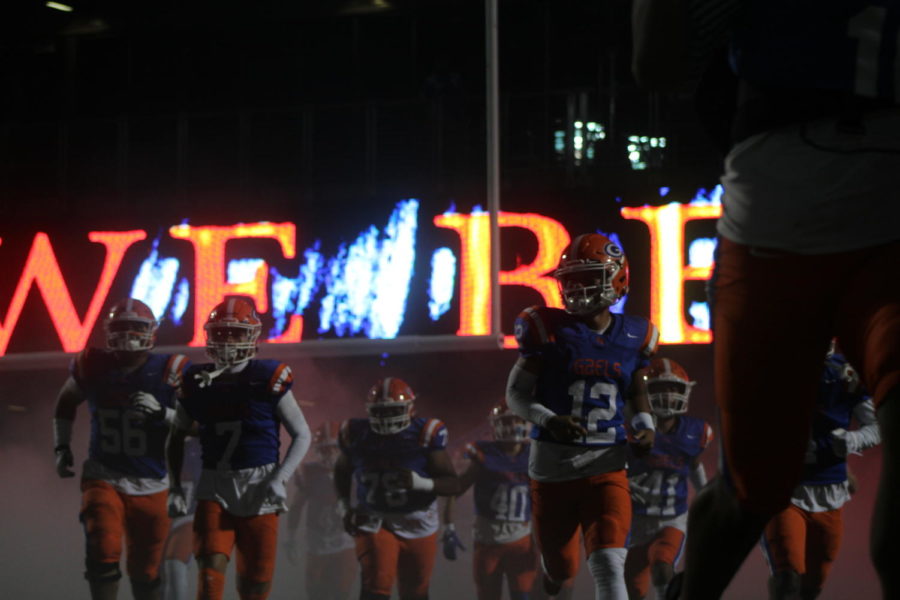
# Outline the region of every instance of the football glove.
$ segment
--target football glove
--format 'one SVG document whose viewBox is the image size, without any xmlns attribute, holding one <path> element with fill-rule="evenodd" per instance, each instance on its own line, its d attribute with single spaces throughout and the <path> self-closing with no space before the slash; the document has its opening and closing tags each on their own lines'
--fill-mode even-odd
<svg viewBox="0 0 900 600">
<path fill-rule="evenodd" d="M 132 404 L 128 411 L 128 417 L 135 420 L 142 421 L 155 421 L 162 420 L 165 416 L 165 409 L 156 399 L 151 393 L 140 391 L 129 396 Z"/>
<path fill-rule="evenodd" d="M 466 550 L 455 530 L 455 526 L 452 524 L 447 524 L 444 529 L 441 539 L 443 553 L 446 559 L 452 561 L 457 559 L 457 549 L 464 551 Z"/>
<path fill-rule="evenodd" d="M 185 491 L 181 487 L 177 488 L 170 488 L 167 500 L 168 515 L 172 518 L 184 516 L 188 514 L 188 503 Z"/>
<path fill-rule="evenodd" d="M 55 448 L 55 458 L 56 470 L 59 477 L 64 478 L 69 478 L 74 477 L 75 473 L 71 468 L 74 466 L 74 457 L 69 445 L 60 445 Z"/>
</svg>

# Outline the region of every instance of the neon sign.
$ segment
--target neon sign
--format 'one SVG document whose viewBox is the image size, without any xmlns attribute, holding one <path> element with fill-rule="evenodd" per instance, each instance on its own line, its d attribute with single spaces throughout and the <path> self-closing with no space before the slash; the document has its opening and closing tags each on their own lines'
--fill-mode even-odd
<svg viewBox="0 0 900 600">
<path fill-rule="evenodd" d="M 225 226 L 182 224 L 167 228 L 169 244 L 189 243 L 190 258 L 161 256 L 159 239 L 152 240 L 148 255 L 135 274 L 120 272 L 126 253 L 148 237 L 144 230 L 88 232 L 88 241 L 104 245 L 105 257 L 85 314 L 80 318 L 69 289 L 76 276 L 64 276 L 48 233 L 36 233 L 5 314 L 0 322 L 0 356 L 6 353 L 32 285 L 37 288 L 64 352 L 75 352 L 85 346 L 117 277 L 129 278 L 131 294 L 146 301 L 160 317 L 164 315 L 177 325 L 190 313 L 189 336 L 181 344 L 203 345 L 205 316 L 228 293 L 251 297 L 261 313 L 267 313 L 273 324 L 265 340 L 269 343 L 294 343 L 324 335 L 388 340 L 404 334 L 403 325 L 410 307 L 421 303 L 423 313 L 432 321 L 457 320 L 456 336 L 486 336 L 492 332 L 491 242 L 489 214 L 477 207 L 467 214 L 451 210 L 430 219 L 434 228 L 455 233 L 458 246 L 433 249 L 427 281 L 427 301 L 410 293 L 415 274 L 420 204 L 412 199 L 397 203 L 385 227 L 370 226 L 350 242 L 341 244 L 332 256 L 327 256 L 319 239 L 298 253 L 296 223 L 241 223 Z M 694 344 L 711 342 L 705 303 L 694 303 L 685 313 L 685 282 L 708 279 L 712 270 L 711 249 L 715 242 L 701 237 L 689 245 L 689 261 L 685 264 L 685 226 L 689 221 L 718 218 L 720 187 L 709 194 L 702 191 L 691 203 L 621 208 L 621 217 L 646 223 L 650 234 L 650 317 L 659 327 L 662 344 Z M 499 285 L 531 288 L 548 306 L 562 307 L 555 280 L 549 275 L 571 236 L 562 223 L 544 214 L 501 211 L 497 219 L 502 232 L 519 228 L 534 239 L 536 251 L 530 262 L 499 272 Z M 234 240 L 258 240 L 263 244 L 273 244 L 278 254 L 272 263 L 256 256 L 228 258 L 227 248 Z M 183 276 L 182 265 L 192 258 L 193 277 Z M 295 263 L 296 277 L 280 271 Z M 514 347 L 513 336 L 504 336 L 503 346 Z"/>
</svg>

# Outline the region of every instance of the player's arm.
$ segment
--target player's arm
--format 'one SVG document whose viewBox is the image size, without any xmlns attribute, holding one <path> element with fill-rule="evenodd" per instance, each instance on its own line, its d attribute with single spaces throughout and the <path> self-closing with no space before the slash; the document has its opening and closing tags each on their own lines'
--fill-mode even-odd
<svg viewBox="0 0 900 600">
<path fill-rule="evenodd" d="M 843 457 L 853 454 L 859 454 L 864 450 L 875 446 L 881 443 L 881 432 L 878 424 L 872 399 L 868 397 L 866 400 L 856 405 L 853 410 L 853 416 L 859 424 L 859 428 L 849 431 L 840 428 L 832 431 L 830 435 L 833 449 L 836 455 Z"/>
<path fill-rule="evenodd" d="M 469 463 L 463 473 L 459 475 L 459 490 L 456 496 L 460 496 L 466 492 L 473 484 L 476 477 L 481 466 L 479 462 L 475 460 L 470 460 Z"/>
<path fill-rule="evenodd" d="M 291 442 L 282 462 L 273 473 L 269 481 L 268 490 L 270 497 L 280 501 L 286 500 L 287 494 L 285 487 L 285 483 L 294 473 L 309 449 L 312 438 L 308 424 L 291 391 L 286 391 L 279 401 L 276 410 L 281 421 L 291 438 Z"/>
<path fill-rule="evenodd" d="M 85 400 L 85 394 L 74 378 L 70 376 L 63 385 L 58 395 L 54 412 L 53 425 L 54 452 L 56 459 L 56 469 L 59 476 L 65 478 L 73 477 L 75 473 L 71 469 L 74 464 L 74 458 L 71 448 L 72 432 L 78 405 Z"/>
<path fill-rule="evenodd" d="M 459 478 L 452 463 L 449 453 L 443 449 L 435 449 L 428 453 L 427 472 L 432 476 L 431 478 L 423 477 L 412 471 L 408 471 L 412 480 L 407 489 L 425 491 L 431 491 L 437 495 L 444 496 L 451 496 L 459 493 Z"/>
<path fill-rule="evenodd" d="M 186 411 L 180 401 L 176 401 L 175 415 L 170 426 L 169 432 L 166 442 L 165 453 L 170 482 L 168 501 L 169 513 L 170 517 L 182 516 L 186 514 L 188 508 L 185 494 L 181 482 L 181 476 L 184 457 L 184 447 L 186 438 L 194 428 L 193 420 Z"/>
<path fill-rule="evenodd" d="M 631 423 L 635 448 L 639 453 L 645 453 L 651 451 L 655 437 L 655 426 L 652 416 L 643 368 L 635 372 L 628 397 L 629 407 L 633 415 Z"/>
<path fill-rule="evenodd" d="M 706 472 L 703 464 L 698 456 L 694 458 L 690 468 L 689 477 L 691 483 L 696 491 L 698 491 L 704 487 L 708 481 Z"/>
<path fill-rule="evenodd" d="M 562 441 L 572 441 L 587 436 L 587 431 L 581 424 L 582 419 L 574 415 L 558 415 L 538 401 L 535 392 L 536 384 L 543 367 L 543 361 L 537 356 L 519 358 L 510 372 L 507 384 L 506 395 L 507 403 L 513 413 L 530 422 L 545 428 L 556 438 Z"/>
</svg>

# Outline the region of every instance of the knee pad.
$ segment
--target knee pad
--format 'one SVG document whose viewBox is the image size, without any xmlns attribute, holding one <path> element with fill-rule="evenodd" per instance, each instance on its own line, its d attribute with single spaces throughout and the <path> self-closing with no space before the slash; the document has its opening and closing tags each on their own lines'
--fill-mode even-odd
<svg viewBox="0 0 900 600">
<path fill-rule="evenodd" d="M 158 577 L 150 581 L 142 581 L 131 578 L 130 580 L 133 591 L 144 592 L 150 592 L 154 591 L 160 587 L 162 582 L 162 578 Z"/>
<path fill-rule="evenodd" d="M 88 559 L 85 562 L 86 569 L 84 575 L 86 580 L 97 583 L 106 583 L 115 582 L 122 578 L 122 574 L 118 562 L 112 563 L 101 562 Z"/>
</svg>

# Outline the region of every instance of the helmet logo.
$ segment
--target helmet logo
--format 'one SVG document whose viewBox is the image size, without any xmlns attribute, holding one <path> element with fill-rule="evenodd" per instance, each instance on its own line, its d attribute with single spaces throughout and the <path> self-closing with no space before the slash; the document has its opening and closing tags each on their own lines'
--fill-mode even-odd
<svg viewBox="0 0 900 600">
<path fill-rule="evenodd" d="M 609 256 L 613 258 L 621 258 L 624 254 L 621 248 L 612 242 L 611 242 L 606 244 L 604 248 L 604 252 Z"/>
</svg>

